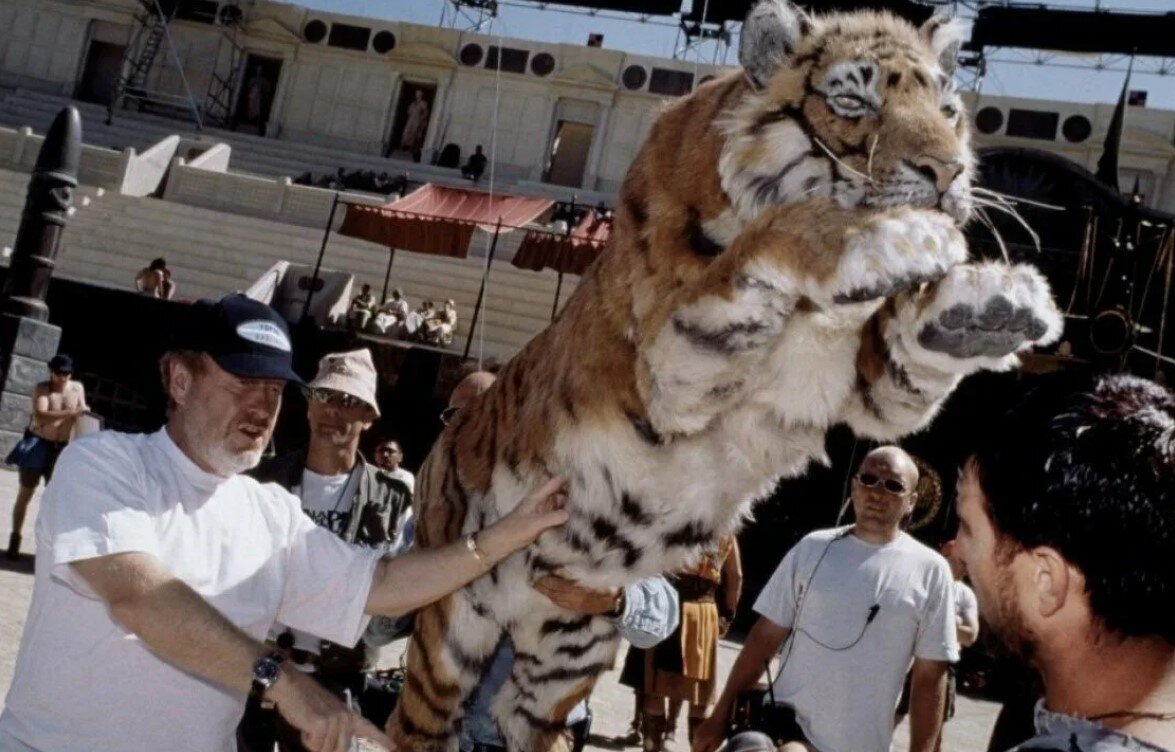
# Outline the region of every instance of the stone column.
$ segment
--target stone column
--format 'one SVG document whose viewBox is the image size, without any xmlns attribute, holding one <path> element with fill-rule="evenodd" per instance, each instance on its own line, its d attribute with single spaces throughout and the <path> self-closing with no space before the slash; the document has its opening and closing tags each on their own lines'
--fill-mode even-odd
<svg viewBox="0 0 1175 752">
<path fill-rule="evenodd" d="M 76 187 L 81 151 L 81 118 L 76 108 L 68 107 L 61 111 L 48 131 L 32 174 L 8 272 L 0 299 L 0 458 L 5 456 L 27 427 L 32 411 L 31 396 L 36 385 L 48 378 L 47 363 L 57 352 L 62 329 L 47 322 L 49 314 L 45 299 Z"/>
</svg>

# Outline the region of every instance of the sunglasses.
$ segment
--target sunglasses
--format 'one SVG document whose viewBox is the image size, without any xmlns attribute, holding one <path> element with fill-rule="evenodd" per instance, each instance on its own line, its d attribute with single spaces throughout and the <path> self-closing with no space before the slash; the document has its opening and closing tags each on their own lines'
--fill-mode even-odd
<svg viewBox="0 0 1175 752">
<path fill-rule="evenodd" d="M 459 409 L 459 407 L 451 406 L 446 408 L 441 412 L 439 417 L 442 424 L 447 426 Z"/>
<path fill-rule="evenodd" d="M 394 447 L 382 447 L 378 450 L 378 454 L 399 454 L 400 450 Z"/>
<path fill-rule="evenodd" d="M 857 474 L 856 479 L 859 484 L 870 489 L 879 485 L 886 491 L 893 494 L 900 494 L 904 493 L 908 490 L 904 483 L 894 478 L 883 478 L 875 474 L 867 472 Z"/>
<path fill-rule="evenodd" d="M 303 389 L 303 393 L 308 401 L 323 404 L 332 404 L 347 409 L 353 408 L 365 404 L 362 400 L 354 396 L 333 390 L 321 388 L 315 388 L 307 387 Z"/>
</svg>

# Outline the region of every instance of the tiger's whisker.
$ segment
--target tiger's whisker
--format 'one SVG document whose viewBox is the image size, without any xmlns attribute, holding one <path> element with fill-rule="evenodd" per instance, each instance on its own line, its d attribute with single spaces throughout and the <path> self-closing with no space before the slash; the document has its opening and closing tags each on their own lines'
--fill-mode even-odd
<svg viewBox="0 0 1175 752">
<path fill-rule="evenodd" d="M 1004 240 L 996 227 L 982 207 L 976 211 L 976 217 L 989 231 L 995 239 L 1005 261 L 1010 263 L 1010 256 Z"/>
<path fill-rule="evenodd" d="M 813 141 L 826 153 L 828 157 L 851 173 L 866 180 L 869 184 L 873 184 L 873 180 L 871 176 L 863 173 L 847 164 L 839 157 L 819 138 L 813 136 Z"/>
</svg>

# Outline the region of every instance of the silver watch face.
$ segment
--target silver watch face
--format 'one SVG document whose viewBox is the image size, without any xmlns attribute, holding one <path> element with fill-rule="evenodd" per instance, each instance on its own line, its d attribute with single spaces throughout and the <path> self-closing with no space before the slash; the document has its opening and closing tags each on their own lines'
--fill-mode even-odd
<svg viewBox="0 0 1175 752">
<path fill-rule="evenodd" d="M 276 681 L 280 673 L 280 668 L 278 662 L 271 657 L 268 656 L 258 661 L 254 667 L 254 681 L 268 688 Z"/>
</svg>

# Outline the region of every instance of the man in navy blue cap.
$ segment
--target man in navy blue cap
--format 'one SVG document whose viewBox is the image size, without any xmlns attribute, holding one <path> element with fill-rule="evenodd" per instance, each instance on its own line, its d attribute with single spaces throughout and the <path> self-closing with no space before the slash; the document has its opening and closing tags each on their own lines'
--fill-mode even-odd
<svg viewBox="0 0 1175 752">
<path fill-rule="evenodd" d="M 50 378 L 34 387 L 33 410 L 30 423 L 22 439 L 13 449 L 5 461 L 18 467 L 19 489 L 13 509 L 12 526 L 6 558 L 17 561 L 22 541 L 22 529 L 29 505 L 43 477 L 47 484 L 53 473 L 57 459 L 71 438 L 77 418 L 88 411 L 83 384 L 72 379 L 74 367 L 72 359 L 67 354 L 58 354 L 49 361 Z"/>
<path fill-rule="evenodd" d="M 291 364 L 292 347 L 286 324 L 273 309 L 239 295 L 196 307 L 195 325 L 162 360 L 162 375 L 169 402 L 168 423 L 155 434 L 135 435 L 106 431 L 76 440 L 63 454 L 37 524 L 37 564 L 33 597 L 13 680 L 0 721 L 0 750 L 75 752 L 105 749 L 156 749 L 232 752 L 235 729 L 249 694 L 271 701 L 311 751 L 344 752 L 358 735 L 386 744 L 381 732 L 311 678 L 282 666 L 282 656 L 263 643 L 275 621 L 343 645 L 355 645 L 371 615 L 399 616 L 458 589 L 565 518 L 562 478 L 551 479 L 496 523 L 453 544 L 385 559 L 379 551 L 350 545 L 304 515 L 298 498 L 273 483 L 263 485 L 239 473 L 257 463 L 270 437 L 287 381 L 300 381 Z"/>
</svg>

